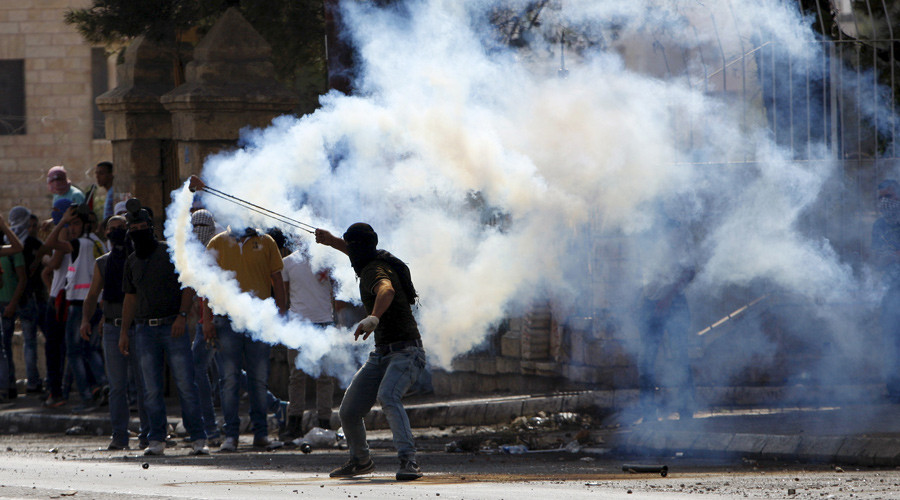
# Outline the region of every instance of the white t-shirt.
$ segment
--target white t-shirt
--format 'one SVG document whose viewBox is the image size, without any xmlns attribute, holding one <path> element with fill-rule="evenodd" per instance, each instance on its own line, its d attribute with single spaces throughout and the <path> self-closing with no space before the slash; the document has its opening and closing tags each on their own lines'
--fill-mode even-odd
<svg viewBox="0 0 900 500">
<path fill-rule="evenodd" d="M 302 253 L 297 251 L 284 258 L 282 273 L 283 280 L 289 284 L 290 302 L 290 310 L 302 316 L 312 323 L 329 323 L 333 321 L 332 304 L 332 283 L 330 277 L 326 271 L 315 273 Z"/>
</svg>

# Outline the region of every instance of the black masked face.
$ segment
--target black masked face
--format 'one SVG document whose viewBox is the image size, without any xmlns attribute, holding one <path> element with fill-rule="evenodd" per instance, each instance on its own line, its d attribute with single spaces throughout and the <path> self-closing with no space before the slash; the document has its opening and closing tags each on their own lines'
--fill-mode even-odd
<svg viewBox="0 0 900 500">
<path fill-rule="evenodd" d="M 377 235 L 370 225 L 363 223 L 355 223 L 344 233 L 343 238 L 347 244 L 348 253 L 352 266 L 358 275 L 366 265 L 375 258 L 378 239 Z"/>
<path fill-rule="evenodd" d="M 118 246 L 122 246 L 126 243 L 127 235 L 127 230 L 123 227 L 116 227 L 118 228 L 112 229 L 108 232 L 107 237 L 112 244 Z"/>
<path fill-rule="evenodd" d="M 152 229 L 148 228 L 142 229 L 132 229 L 128 231 L 128 235 L 134 246 L 135 252 L 138 258 L 147 258 L 155 249 L 158 244 L 154 236 Z"/>
<path fill-rule="evenodd" d="M 352 243 L 348 242 L 347 246 L 348 254 L 352 265 L 358 276 L 362 270 L 371 260 L 375 259 L 377 251 L 375 246 L 364 243 Z"/>
</svg>

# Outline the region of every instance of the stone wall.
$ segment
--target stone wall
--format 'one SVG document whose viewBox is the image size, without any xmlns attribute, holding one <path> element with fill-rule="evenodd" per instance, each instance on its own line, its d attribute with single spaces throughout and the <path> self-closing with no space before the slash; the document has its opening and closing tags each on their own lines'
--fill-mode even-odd
<svg viewBox="0 0 900 500">
<path fill-rule="evenodd" d="M 86 188 L 94 181 L 92 168 L 97 162 L 111 159 L 110 141 L 93 139 L 92 64 L 91 48 L 72 27 L 64 23 L 62 17 L 65 9 L 89 6 L 89 0 L 43 0 L 31 2 L 0 1 L 0 60 L 23 59 L 25 68 L 26 120 L 27 133 L 23 135 L 0 135 L 0 174 L 3 180 L 0 190 L 0 213 L 6 215 L 11 207 L 20 204 L 32 208 L 41 217 L 50 215 L 51 196 L 46 188 L 45 173 L 52 165 L 65 165 L 75 185 Z"/>
</svg>

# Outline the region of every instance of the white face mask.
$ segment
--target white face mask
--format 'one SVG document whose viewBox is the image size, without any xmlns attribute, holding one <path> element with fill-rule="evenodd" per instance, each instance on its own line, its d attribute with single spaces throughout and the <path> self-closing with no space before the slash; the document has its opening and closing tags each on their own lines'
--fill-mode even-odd
<svg viewBox="0 0 900 500">
<path fill-rule="evenodd" d="M 884 197 L 879 199 L 879 209 L 882 216 L 889 224 L 896 225 L 900 224 L 900 201 L 893 199 Z"/>
</svg>

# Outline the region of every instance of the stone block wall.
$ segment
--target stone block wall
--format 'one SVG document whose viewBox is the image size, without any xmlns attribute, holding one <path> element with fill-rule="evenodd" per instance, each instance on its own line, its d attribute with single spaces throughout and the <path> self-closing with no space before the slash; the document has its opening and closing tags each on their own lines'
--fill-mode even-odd
<svg viewBox="0 0 900 500">
<path fill-rule="evenodd" d="M 0 60 L 24 60 L 26 134 L 22 135 L 0 135 L 0 175 L 3 181 L 0 191 L 0 213 L 7 214 L 11 207 L 19 204 L 29 207 L 41 217 L 50 216 L 51 196 L 47 190 L 45 176 L 47 170 L 54 165 L 65 165 L 72 180 L 77 186 L 87 188 L 93 181 L 93 167 L 97 162 L 111 159 L 110 141 L 93 139 L 93 116 L 91 58 L 91 48 L 75 30 L 62 21 L 65 9 L 89 6 L 90 0 L 42 0 L 37 2 L 0 1 Z"/>
</svg>

